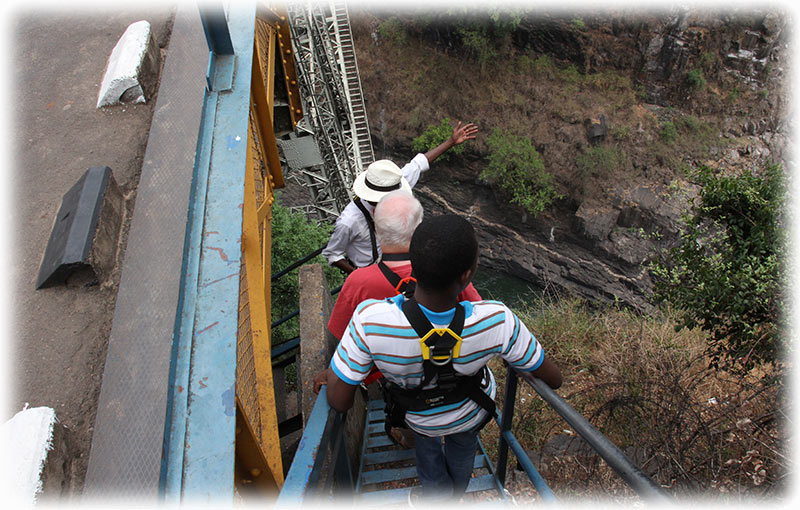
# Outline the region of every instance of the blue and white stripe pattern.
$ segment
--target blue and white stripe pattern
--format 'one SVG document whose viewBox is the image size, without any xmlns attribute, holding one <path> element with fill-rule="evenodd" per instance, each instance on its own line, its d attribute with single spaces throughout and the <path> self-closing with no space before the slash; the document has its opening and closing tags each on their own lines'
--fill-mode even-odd
<svg viewBox="0 0 800 510">
<path fill-rule="evenodd" d="M 375 365 L 387 379 L 403 387 L 414 388 L 421 384 L 423 376 L 422 354 L 418 337 L 402 312 L 403 295 L 383 300 L 366 300 L 357 307 L 345 333 L 332 358 L 331 367 L 338 377 L 349 384 L 358 385 Z M 461 302 L 466 309 L 460 354 L 453 362 L 456 372 L 466 375 L 476 374 L 493 356 L 500 356 L 510 364 L 522 370 L 531 371 L 539 367 L 545 357 L 541 346 L 515 314 L 502 303 L 497 301 Z M 469 398 L 461 402 L 424 411 L 407 413 L 407 422 L 412 429 L 424 435 L 437 436 L 467 431 L 479 424 L 486 412 Z M 447 327 L 454 313 L 454 309 L 441 313 L 435 313 L 420 307 L 435 327 Z M 490 370 L 490 379 L 486 392 L 494 399 L 497 390 Z"/>
</svg>

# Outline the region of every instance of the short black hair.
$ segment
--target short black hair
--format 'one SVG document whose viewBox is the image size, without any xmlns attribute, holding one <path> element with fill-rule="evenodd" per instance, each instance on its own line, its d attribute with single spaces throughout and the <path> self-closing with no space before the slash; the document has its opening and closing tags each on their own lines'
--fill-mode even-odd
<svg viewBox="0 0 800 510">
<path fill-rule="evenodd" d="M 442 290 L 451 284 L 475 263 L 478 253 L 478 244 L 475 232 L 471 224 L 465 219 L 457 215 L 450 214 L 425 218 L 415 230 L 411 240 L 409 253 L 414 275 L 419 285 L 430 290 Z"/>
</svg>

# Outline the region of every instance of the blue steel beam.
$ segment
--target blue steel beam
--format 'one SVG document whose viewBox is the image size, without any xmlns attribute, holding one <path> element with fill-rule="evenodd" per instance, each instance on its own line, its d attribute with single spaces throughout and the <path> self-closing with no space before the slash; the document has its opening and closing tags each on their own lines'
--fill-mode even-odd
<svg viewBox="0 0 800 510">
<path fill-rule="evenodd" d="M 208 68 L 217 76 L 209 76 L 208 83 L 217 84 L 220 76 L 232 79 L 230 87 L 214 87 L 206 91 L 201 131 L 198 142 L 188 239 L 185 251 L 180 320 L 177 329 L 170 404 L 170 422 L 169 437 L 165 439 L 165 498 L 170 501 L 231 503 L 234 494 L 235 404 L 236 347 L 237 341 L 242 212 L 249 120 L 251 71 L 255 18 L 254 2 L 231 2 L 227 18 L 234 55 L 216 56 L 215 65 Z"/>
<path fill-rule="evenodd" d="M 306 426 L 275 506 L 276 508 L 295 507 L 303 503 L 306 497 L 306 492 L 320 447 L 328 419 L 329 413 L 331 409 L 327 401 L 327 386 L 322 386 Z"/>
</svg>

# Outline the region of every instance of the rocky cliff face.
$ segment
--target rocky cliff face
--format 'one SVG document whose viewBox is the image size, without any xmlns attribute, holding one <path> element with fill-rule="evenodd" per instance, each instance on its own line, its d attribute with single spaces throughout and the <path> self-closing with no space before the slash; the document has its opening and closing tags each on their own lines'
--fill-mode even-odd
<svg viewBox="0 0 800 510">
<path fill-rule="evenodd" d="M 619 185 L 611 202 L 597 205 L 580 204 L 575 211 L 560 207 L 533 221 L 499 205 L 489 188 L 468 182 L 446 182 L 427 176 L 415 191 L 427 214 L 455 213 L 468 217 L 477 230 L 481 248 L 480 261 L 482 265 L 512 274 L 548 291 L 563 295 L 567 293 L 592 301 L 605 302 L 621 301 L 643 310 L 649 310 L 652 306 L 648 299 L 652 286 L 645 264 L 655 253 L 669 242 L 664 235 L 674 240 L 677 234 L 676 222 L 681 212 L 664 187 L 654 188 L 644 184 L 629 188 Z"/>
<path fill-rule="evenodd" d="M 761 11 L 714 13 L 683 9 L 651 14 L 617 13 L 581 18 L 582 30 L 576 31 L 574 17 L 530 17 L 514 32 L 513 45 L 519 51 L 534 51 L 574 65 L 587 74 L 612 69 L 627 73 L 646 92 L 642 107 L 658 118 L 674 109 L 714 118 L 722 130 L 719 143 L 701 158 L 687 153 L 682 162 L 688 166 L 707 165 L 722 171 L 760 168 L 769 163 L 787 163 L 790 145 L 790 129 L 785 114 L 788 110 L 786 18 L 780 13 Z M 643 157 L 633 156 L 637 177 L 598 184 L 603 190 L 584 199 L 581 193 L 569 194 L 569 187 L 582 184 L 562 177 L 567 197 L 533 220 L 495 196 L 489 187 L 477 178 L 484 162 L 478 157 L 460 163 L 457 169 L 438 161 L 415 189 L 429 215 L 452 211 L 469 217 L 478 230 L 482 247 L 481 264 L 513 274 L 540 286 L 603 302 L 620 300 L 642 310 L 649 310 L 652 282 L 645 267 L 648 260 L 677 241 L 680 214 L 697 190 L 674 170 L 668 171 Z M 386 148 L 380 156 L 406 161 L 409 140 L 394 138 L 382 129 L 372 129 L 376 147 Z M 578 148 L 589 145 L 586 131 L 567 124 L 550 128 Z M 385 125 L 387 91 L 383 90 L 368 103 L 370 119 Z M 703 95 L 694 94 L 686 73 L 701 68 L 711 90 Z M 759 100 L 731 108 L 729 97 L 728 91 L 750 90 Z M 375 53 L 376 36 L 355 41 Z M 365 83 L 371 83 L 371 68 L 360 68 Z"/>
</svg>

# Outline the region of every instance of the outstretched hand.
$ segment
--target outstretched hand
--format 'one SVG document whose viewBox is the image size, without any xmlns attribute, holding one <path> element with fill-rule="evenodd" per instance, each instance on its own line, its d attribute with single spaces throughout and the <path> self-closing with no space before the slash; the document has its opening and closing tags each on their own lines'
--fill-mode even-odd
<svg viewBox="0 0 800 510">
<path fill-rule="evenodd" d="M 457 125 L 454 129 L 451 138 L 453 145 L 458 145 L 468 140 L 476 138 L 476 134 L 479 128 L 473 124 L 475 123 L 469 123 L 462 126 L 462 122 L 460 120 Z"/>
</svg>

